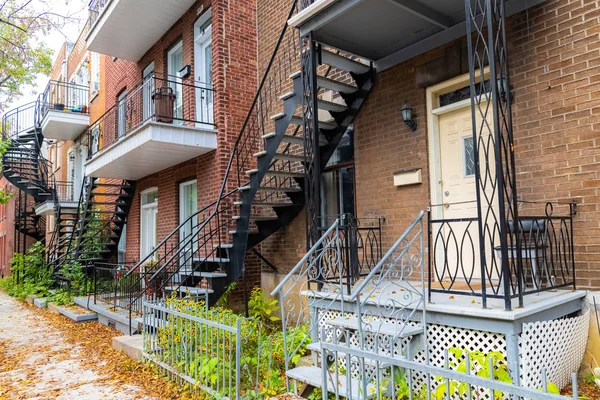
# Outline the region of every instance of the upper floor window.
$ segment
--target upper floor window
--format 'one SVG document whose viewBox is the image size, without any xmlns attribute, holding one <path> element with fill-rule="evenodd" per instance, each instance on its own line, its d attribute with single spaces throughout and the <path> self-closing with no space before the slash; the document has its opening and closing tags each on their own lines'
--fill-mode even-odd
<svg viewBox="0 0 600 400">
<path fill-rule="evenodd" d="M 100 89 L 100 54 L 92 51 L 91 56 L 91 78 L 90 89 L 92 93 L 97 93 Z"/>
</svg>

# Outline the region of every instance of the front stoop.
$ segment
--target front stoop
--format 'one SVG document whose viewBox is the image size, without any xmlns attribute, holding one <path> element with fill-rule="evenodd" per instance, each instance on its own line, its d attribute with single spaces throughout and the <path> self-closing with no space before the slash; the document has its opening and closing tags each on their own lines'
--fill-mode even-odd
<svg viewBox="0 0 600 400">
<path fill-rule="evenodd" d="M 142 361 L 143 335 L 134 335 L 130 336 L 126 335 L 124 336 L 120 336 L 112 338 L 112 345 L 114 349 L 118 351 L 122 351 L 128 356 L 133 359 L 137 361 Z"/>
<path fill-rule="evenodd" d="M 94 321 L 98 319 L 98 315 L 96 313 L 88 311 L 87 309 L 79 307 L 82 312 L 80 313 L 69 308 L 61 306 L 55 306 L 59 313 L 68 318 L 76 322 L 81 322 Z"/>
<path fill-rule="evenodd" d="M 33 301 L 33 305 L 40 309 L 47 308 L 48 304 L 48 302 L 46 298 L 35 298 Z"/>
<path fill-rule="evenodd" d="M 130 330 L 128 314 L 124 309 L 115 309 L 112 305 L 101 302 L 94 303 L 92 299 L 85 296 L 74 298 L 74 302 L 80 306 L 88 309 L 98 314 L 98 322 L 106 326 L 110 327 L 119 331 L 125 335 L 130 335 Z M 137 324 L 134 323 L 132 327 L 132 334 L 138 329 Z"/>
</svg>

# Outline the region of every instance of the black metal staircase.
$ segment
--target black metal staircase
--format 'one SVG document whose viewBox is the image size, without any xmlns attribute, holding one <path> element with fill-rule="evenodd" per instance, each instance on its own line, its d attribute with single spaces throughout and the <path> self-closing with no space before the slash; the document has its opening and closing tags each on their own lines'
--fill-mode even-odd
<svg viewBox="0 0 600 400">
<path fill-rule="evenodd" d="M 39 124 L 39 102 L 32 102 L 7 112 L 2 118 L 2 133 L 4 140 L 9 140 L 10 144 L 2 158 L 2 172 L 6 179 L 19 190 L 15 205 L 15 231 L 40 241 L 45 239 L 45 217 L 36 215 L 34 208 L 36 203 L 52 199 L 53 191 L 48 179 L 49 162 L 42 157 L 42 150 L 43 138 Z"/>
<path fill-rule="evenodd" d="M 83 186 L 79 201 L 78 213 L 63 215 L 59 224 L 60 228 L 58 257 L 63 257 L 56 267 L 58 267 L 66 262 L 78 262 L 82 264 L 111 261 L 116 257 L 119 243 L 131 205 L 135 187 L 135 181 L 117 180 L 108 181 L 101 178 L 87 177 Z"/>
<path fill-rule="evenodd" d="M 375 72 L 372 66 L 330 49 L 324 49 L 312 42 L 299 41 L 295 33 L 287 27 L 287 20 L 297 11 L 294 3 L 289 14 L 242 129 L 233 149 L 217 201 L 203 208 L 183 223 L 157 246 L 154 251 L 127 273 L 128 280 L 135 274 L 140 275 L 130 289 L 130 313 L 140 312 L 143 297 L 148 295 L 163 296 L 174 292 L 198 297 L 209 296 L 211 303 L 221 296 L 225 287 L 243 277 L 246 252 L 292 221 L 312 199 L 306 190 L 307 179 L 312 181 L 320 179 L 320 171 L 327 163 L 345 132 L 355 118 L 374 84 Z M 311 103 L 309 96 L 316 98 L 313 119 L 307 111 Z M 318 150 L 312 153 L 307 150 L 314 142 Z M 308 168 L 314 162 L 316 152 L 319 166 Z M 307 62 L 314 63 L 314 68 L 308 68 Z M 307 129 L 307 125 L 314 125 L 316 129 Z"/>
</svg>

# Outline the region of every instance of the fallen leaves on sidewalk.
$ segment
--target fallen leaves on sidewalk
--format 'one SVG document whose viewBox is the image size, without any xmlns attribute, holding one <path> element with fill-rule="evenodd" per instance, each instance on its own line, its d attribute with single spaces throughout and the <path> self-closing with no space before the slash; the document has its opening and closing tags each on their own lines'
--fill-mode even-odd
<svg viewBox="0 0 600 400">
<path fill-rule="evenodd" d="M 46 310 L 41 310 L 30 306 L 29 309 L 44 317 L 51 326 L 62 333 L 66 342 L 81 347 L 81 357 L 80 362 L 86 367 L 103 376 L 105 380 L 112 384 L 134 385 L 146 390 L 149 395 L 163 399 L 176 399 L 185 400 L 202 398 L 201 394 L 192 394 L 162 377 L 147 364 L 139 363 L 131 359 L 123 353 L 112 349 L 112 338 L 123 334 L 118 331 L 107 327 L 97 322 L 77 323 L 65 317 Z M 2 350 L 0 346 L 0 358 Z"/>
</svg>

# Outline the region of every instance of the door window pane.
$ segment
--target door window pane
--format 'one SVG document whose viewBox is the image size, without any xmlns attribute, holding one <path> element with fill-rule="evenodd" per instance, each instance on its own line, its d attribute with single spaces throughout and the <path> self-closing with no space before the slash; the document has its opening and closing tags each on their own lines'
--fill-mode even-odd
<svg viewBox="0 0 600 400">
<path fill-rule="evenodd" d="M 463 152 L 464 168 L 464 172 L 465 176 L 470 176 L 475 175 L 475 163 L 474 144 L 473 137 L 464 137 L 463 140 Z"/>
<path fill-rule="evenodd" d="M 182 42 L 178 42 L 169 52 L 168 59 L 168 80 L 175 96 L 174 111 L 175 123 L 182 123 L 183 115 L 183 101 L 182 96 L 183 94 L 182 89 L 181 80 L 178 76 L 179 72 L 183 67 L 183 49 Z"/>
</svg>

